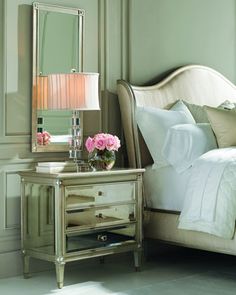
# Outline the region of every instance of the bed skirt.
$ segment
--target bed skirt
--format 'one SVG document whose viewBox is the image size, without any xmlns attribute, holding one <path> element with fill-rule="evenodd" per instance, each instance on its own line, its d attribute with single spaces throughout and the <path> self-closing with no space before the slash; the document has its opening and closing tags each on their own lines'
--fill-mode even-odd
<svg viewBox="0 0 236 295">
<path fill-rule="evenodd" d="M 171 244 L 204 250 L 227 254 L 236 255 L 236 240 L 235 233 L 232 240 L 217 237 L 209 234 L 179 229 L 177 228 L 179 215 L 178 213 L 169 212 L 152 210 L 153 211 L 149 210 L 145 212 L 146 220 L 144 224 L 144 237 L 148 238 L 160 240 Z"/>
</svg>

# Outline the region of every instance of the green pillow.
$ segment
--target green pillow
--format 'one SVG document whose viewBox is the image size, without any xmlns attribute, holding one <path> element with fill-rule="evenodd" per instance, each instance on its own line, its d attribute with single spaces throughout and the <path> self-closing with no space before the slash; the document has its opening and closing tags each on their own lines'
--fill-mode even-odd
<svg viewBox="0 0 236 295">
<path fill-rule="evenodd" d="M 187 107 L 191 113 L 197 124 L 198 123 L 209 123 L 209 122 L 206 111 L 205 112 L 204 106 L 202 106 L 194 104 L 189 103 L 185 101 L 183 101 L 184 103 Z"/>
</svg>

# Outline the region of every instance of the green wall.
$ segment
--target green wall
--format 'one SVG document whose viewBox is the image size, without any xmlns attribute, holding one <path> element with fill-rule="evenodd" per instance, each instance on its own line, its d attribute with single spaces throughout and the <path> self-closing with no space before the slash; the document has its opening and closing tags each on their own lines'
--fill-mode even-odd
<svg viewBox="0 0 236 295">
<path fill-rule="evenodd" d="M 111 132 L 120 135 L 121 131 L 119 108 L 116 93 L 116 80 L 121 78 L 129 80 L 135 84 L 143 84 L 171 69 L 188 64 L 201 64 L 212 67 L 228 77 L 231 81 L 236 82 L 236 46 L 235 42 L 236 30 L 235 0 L 80 0 L 46 0 L 41 2 L 76 7 L 85 9 L 85 26 L 84 71 L 100 72 L 101 104 L 101 111 L 97 113 L 88 112 L 85 119 L 86 134 L 93 134 L 99 130 Z M 38 160 L 56 160 L 65 158 L 68 154 L 34 154 L 30 153 L 31 145 L 31 47 L 31 8 L 32 0 L 0 0 L 0 197 L 0 261 L 5 267 L 0 267 L 0 277 L 21 273 L 20 240 L 20 182 L 18 171 L 33 168 Z M 34 265 L 33 267 L 39 266 L 37 261 Z"/>
<path fill-rule="evenodd" d="M 236 17 L 235 0 L 144 0 L 130 0 L 130 79 L 132 83 L 141 84 L 170 69 L 187 64 L 202 64 L 212 67 L 228 77 L 231 81 L 236 82 L 236 27 L 235 23 Z"/>
</svg>

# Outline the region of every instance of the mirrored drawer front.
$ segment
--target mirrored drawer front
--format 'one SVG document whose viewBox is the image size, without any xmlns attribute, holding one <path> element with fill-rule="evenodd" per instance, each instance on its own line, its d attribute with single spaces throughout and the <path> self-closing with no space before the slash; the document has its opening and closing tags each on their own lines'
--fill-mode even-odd
<svg viewBox="0 0 236 295">
<path fill-rule="evenodd" d="M 66 209 L 70 209 L 89 206 L 89 205 L 104 204 L 118 202 L 130 201 L 134 200 L 134 192 L 135 186 L 134 182 L 128 182 L 126 183 L 116 183 L 100 185 L 88 186 L 72 186 L 66 187 L 65 194 L 66 192 Z"/>
<path fill-rule="evenodd" d="M 125 227 L 114 230 L 100 231 L 96 232 L 70 236 L 66 236 L 66 253 L 72 252 L 91 249 L 105 247 L 109 247 L 122 245 L 122 244 L 135 242 L 135 225 L 131 225 L 126 227 Z"/>
<path fill-rule="evenodd" d="M 66 226 L 67 230 L 75 228 L 91 228 L 121 224 L 132 222 L 136 220 L 135 208 L 134 204 L 125 204 L 127 205 L 109 206 L 104 206 L 97 208 L 82 209 L 74 212 L 66 212 Z"/>
</svg>

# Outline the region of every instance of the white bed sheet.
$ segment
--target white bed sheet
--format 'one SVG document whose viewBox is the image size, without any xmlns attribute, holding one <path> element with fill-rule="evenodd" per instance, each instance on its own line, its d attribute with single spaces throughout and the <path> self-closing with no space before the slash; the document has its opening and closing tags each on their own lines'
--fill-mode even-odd
<svg viewBox="0 0 236 295">
<path fill-rule="evenodd" d="M 236 209 L 236 155 L 236 147 L 214 149 L 204 154 L 195 161 L 191 169 L 191 175 L 185 197 L 184 205 L 180 217 L 180 222 L 178 228 L 188 230 L 192 230 L 205 232 L 211 234 L 227 239 L 233 238 L 235 229 Z"/>
<path fill-rule="evenodd" d="M 147 166 L 144 175 L 144 184 L 145 196 L 147 203 L 147 207 L 149 208 L 167 210 L 176 211 L 181 212 L 183 206 L 185 194 L 187 186 L 191 173 L 191 168 L 180 174 L 175 171 L 172 166 L 169 166 L 157 168 L 153 168 L 152 166 Z"/>
</svg>

